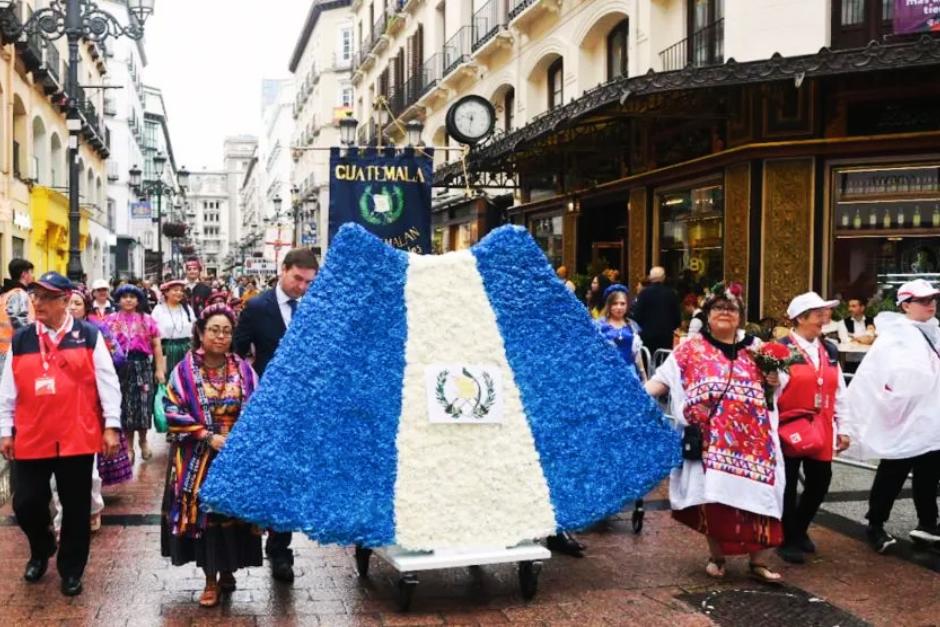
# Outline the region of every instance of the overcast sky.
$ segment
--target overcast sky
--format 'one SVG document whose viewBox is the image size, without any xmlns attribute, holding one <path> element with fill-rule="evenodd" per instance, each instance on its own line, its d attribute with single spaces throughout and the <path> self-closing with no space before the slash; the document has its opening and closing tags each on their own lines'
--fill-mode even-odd
<svg viewBox="0 0 940 627">
<path fill-rule="evenodd" d="M 144 74 L 145 82 L 163 90 L 168 113 L 171 137 L 178 166 L 185 165 L 192 171 L 221 168 L 224 138 L 230 134 L 258 134 L 260 125 L 261 79 L 287 77 L 290 57 L 308 11 L 309 0 L 156 0 L 154 14 L 146 25 L 146 50 L 149 62 Z"/>
</svg>

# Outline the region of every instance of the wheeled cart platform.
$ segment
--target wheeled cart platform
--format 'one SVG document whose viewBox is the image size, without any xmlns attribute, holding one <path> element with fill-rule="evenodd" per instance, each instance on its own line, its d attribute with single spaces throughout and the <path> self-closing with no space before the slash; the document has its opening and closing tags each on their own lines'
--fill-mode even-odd
<svg viewBox="0 0 940 627">
<path fill-rule="evenodd" d="M 357 546 L 355 552 L 356 565 L 360 579 L 368 577 L 370 559 L 373 553 L 399 572 L 398 589 L 398 603 L 400 611 L 407 611 L 410 607 L 415 590 L 419 582 L 417 573 L 424 571 L 454 568 L 470 568 L 496 564 L 518 562 L 518 577 L 523 598 L 529 600 L 535 596 L 543 561 L 551 557 L 550 551 L 540 544 L 528 542 L 510 548 L 468 549 L 447 549 L 430 552 L 410 552 L 396 546 L 373 549 Z"/>
</svg>

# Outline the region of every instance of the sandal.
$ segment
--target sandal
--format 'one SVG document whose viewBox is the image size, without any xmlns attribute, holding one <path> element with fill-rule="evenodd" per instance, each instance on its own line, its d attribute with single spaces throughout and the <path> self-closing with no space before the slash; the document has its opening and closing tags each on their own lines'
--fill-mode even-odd
<svg viewBox="0 0 940 627">
<path fill-rule="evenodd" d="M 721 558 L 709 557 L 707 561 L 705 571 L 707 575 L 715 579 L 722 579 L 725 575 L 725 558 Z"/>
<path fill-rule="evenodd" d="M 199 606 L 206 608 L 211 608 L 217 606 L 220 601 L 220 589 L 218 584 L 207 584 L 199 599 Z"/>
<path fill-rule="evenodd" d="M 221 573 L 219 579 L 219 588 L 224 593 L 230 593 L 236 590 L 236 581 L 233 573 Z"/>
<path fill-rule="evenodd" d="M 756 581 L 767 584 L 774 585 L 781 585 L 783 579 L 782 575 L 771 570 L 766 565 L 752 562 L 749 565 L 749 569 L 750 577 Z"/>
<path fill-rule="evenodd" d="M 140 443 L 141 455 L 142 460 L 147 461 L 151 460 L 153 456 L 153 453 L 147 441 L 145 439 Z"/>
</svg>

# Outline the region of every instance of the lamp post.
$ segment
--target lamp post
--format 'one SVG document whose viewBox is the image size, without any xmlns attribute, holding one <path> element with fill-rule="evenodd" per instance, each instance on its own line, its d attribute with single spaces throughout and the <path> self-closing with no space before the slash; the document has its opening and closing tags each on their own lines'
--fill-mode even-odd
<svg viewBox="0 0 940 627">
<path fill-rule="evenodd" d="M 164 182 L 163 176 L 167 158 L 163 152 L 157 152 L 153 159 L 155 179 L 142 180 L 142 171 L 135 165 L 129 171 L 129 184 L 137 196 L 157 196 L 157 214 L 154 220 L 157 224 L 157 237 L 159 262 L 158 271 L 158 280 L 162 280 L 163 267 L 162 226 L 162 199 L 164 195 L 172 196 L 178 193 L 184 195 L 188 186 L 189 172 L 184 166 L 179 169 L 176 174 L 178 186 L 178 190 Z"/>
<path fill-rule="evenodd" d="M 273 217 L 264 219 L 266 224 L 276 225 L 277 231 L 275 241 L 265 243 L 272 246 L 275 252 L 275 272 L 277 272 L 279 265 L 279 253 L 282 248 L 291 245 L 291 242 L 282 241 L 282 213 L 281 213 L 283 202 L 280 195 L 276 195 L 272 200 L 274 206 L 275 212 Z"/>
<path fill-rule="evenodd" d="M 82 103 L 78 102 L 79 85 L 78 76 L 79 55 L 78 51 L 80 40 L 87 39 L 99 44 L 110 37 L 126 36 L 134 40 L 140 40 L 144 35 L 144 24 L 153 12 L 155 0 L 127 0 L 129 22 L 125 27 L 114 16 L 98 7 L 93 0 L 51 0 L 48 6 L 37 10 L 22 24 L 13 14 L 14 0 L 0 0 L 0 30 L 7 41 L 14 41 L 25 35 L 38 35 L 50 42 L 66 37 L 68 44 L 68 70 L 66 93 L 68 100 L 66 117 L 69 134 L 68 151 L 69 173 L 69 256 L 67 271 L 70 280 L 81 281 L 84 274 L 81 261 L 78 152 L 79 138 L 83 125 Z"/>
</svg>

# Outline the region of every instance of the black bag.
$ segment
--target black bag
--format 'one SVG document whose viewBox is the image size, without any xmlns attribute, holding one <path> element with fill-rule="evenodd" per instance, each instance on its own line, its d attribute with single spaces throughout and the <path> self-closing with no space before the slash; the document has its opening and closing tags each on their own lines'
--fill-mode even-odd
<svg viewBox="0 0 940 627">
<path fill-rule="evenodd" d="M 691 424 L 684 427 L 682 442 L 682 459 L 692 461 L 701 461 L 703 457 L 703 451 L 704 447 L 702 429 L 696 424 Z"/>
</svg>

